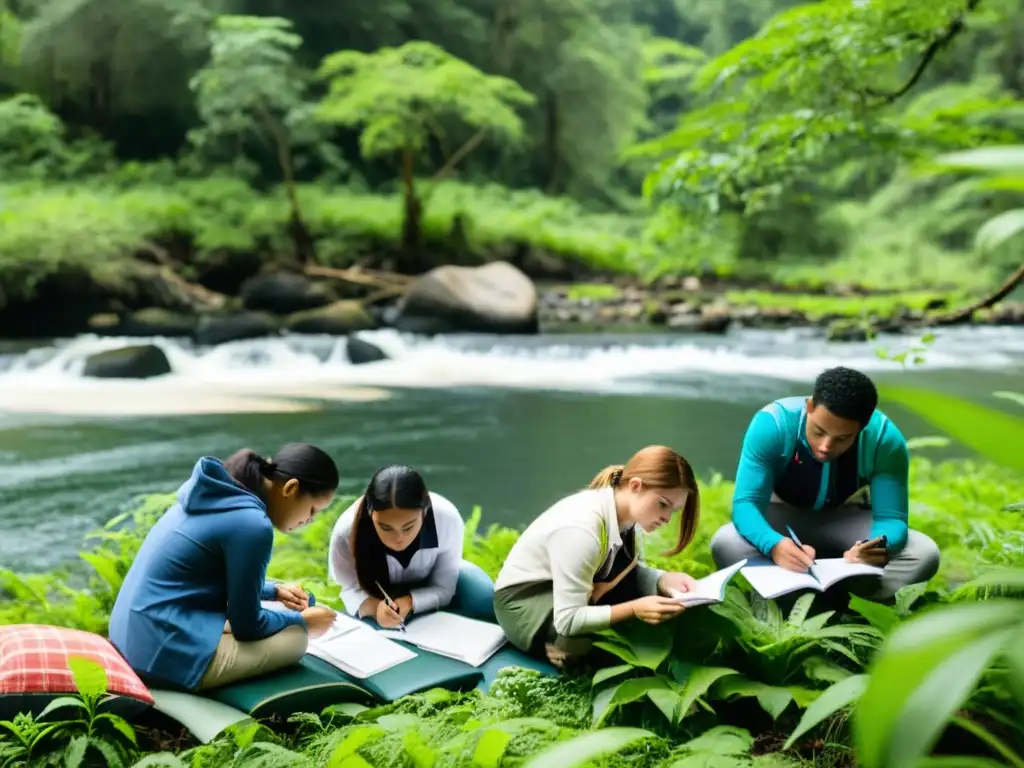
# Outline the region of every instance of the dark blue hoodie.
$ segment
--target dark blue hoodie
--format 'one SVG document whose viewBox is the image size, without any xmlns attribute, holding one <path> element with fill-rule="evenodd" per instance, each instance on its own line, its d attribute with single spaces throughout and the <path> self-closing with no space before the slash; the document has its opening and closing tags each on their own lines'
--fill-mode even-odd
<svg viewBox="0 0 1024 768">
<path fill-rule="evenodd" d="M 127 574 L 112 611 L 108 637 L 136 672 L 190 690 L 196 689 L 215 652 L 227 618 L 237 641 L 255 641 L 270 636 L 293 624 L 306 625 L 300 613 L 293 611 L 269 611 L 261 607 L 260 599 L 275 599 L 275 585 L 265 583 L 265 572 L 271 556 L 274 533 L 264 502 L 234 481 L 219 460 L 206 456 L 197 461 L 191 477 L 179 489 L 176 503 L 166 511 L 147 536 Z"/>
</svg>

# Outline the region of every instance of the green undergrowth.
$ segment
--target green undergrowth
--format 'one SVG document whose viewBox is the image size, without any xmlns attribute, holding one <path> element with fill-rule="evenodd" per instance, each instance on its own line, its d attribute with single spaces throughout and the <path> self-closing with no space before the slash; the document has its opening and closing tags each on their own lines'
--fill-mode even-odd
<svg viewBox="0 0 1024 768">
<path fill-rule="evenodd" d="M 831 317 L 855 318 L 864 315 L 878 317 L 890 317 L 905 310 L 922 311 L 931 306 L 938 300 L 944 300 L 951 306 L 956 305 L 962 298 L 958 295 L 946 292 L 926 291 L 910 291 L 881 295 L 855 296 L 835 296 L 747 290 L 727 292 L 725 298 L 731 304 L 741 306 L 755 306 L 759 308 L 783 308 L 795 310 L 812 319 Z"/>
<path fill-rule="evenodd" d="M 161 246 L 181 262 L 180 270 L 186 278 L 225 253 L 243 253 L 265 261 L 284 258 L 294 250 L 287 229 L 289 207 L 281 189 L 259 192 L 242 180 L 228 175 L 189 180 L 166 168 L 126 165 L 106 176 L 74 182 L 12 182 L 0 185 L 0 302 L 30 297 L 40 278 L 81 268 L 101 282 L 114 283 L 131 272 L 135 255 Z M 517 257 L 526 251 L 546 259 L 553 256 L 591 272 L 628 274 L 651 280 L 661 275 L 711 274 L 720 278 L 783 284 L 813 290 L 837 284 L 860 285 L 868 289 L 902 290 L 949 284 L 944 274 L 921 272 L 907 286 L 859 269 L 855 279 L 843 272 L 843 262 L 814 260 L 813 268 L 794 271 L 788 266 L 737 259 L 732 241 L 709 242 L 698 248 L 653 234 L 648 214 L 638 203 L 633 212 L 599 212 L 569 198 L 547 196 L 535 190 L 445 181 L 423 184 L 423 230 L 429 262 L 474 264 Z M 316 242 L 318 261 L 342 268 L 368 256 L 378 257 L 394 250 L 401 239 L 402 205 L 398 195 L 308 183 L 298 189 L 304 219 Z M 792 300 L 754 292 L 738 293 L 743 302 L 792 304 Z M 820 296 L 799 299 L 818 312 Z M 853 313 L 858 300 L 849 301 L 838 314 Z M 928 301 L 924 292 L 912 300 Z M 875 297 L 887 307 L 890 299 Z M 610 296 L 607 288 L 596 299 Z"/>
<path fill-rule="evenodd" d="M 557 759 L 560 768 L 572 765 L 675 768 L 814 765 L 829 768 L 854 765 L 846 710 L 819 716 L 814 704 L 828 687 L 862 673 L 887 631 L 920 607 L 961 602 L 976 594 L 963 583 L 998 566 L 1024 566 L 1024 536 L 1018 512 L 1003 509 L 1024 498 L 1024 479 L 1013 469 L 991 463 L 963 461 L 934 462 L 916 455 L 911 466 L 911 525 L 935 539 L 944 554 L 939 574 L 925 588 L 904 590 L 895 609 L 854 600 L 843 618 L 809 596 L 789 604 L 761 600 L 739 579 L 723 605 L 694 609 L 659 629 L 627 623 L 601 643 L 621 664 L 550 680 L 523 670 L 506 670 L 489 694 L 430 691 L 370 710 L 346 706 L 328 712 L 299 714 L 289 723 L 241 725 L 209 745 L 149 755 L 141 766 L 301 765 L 318 766 L 534 766 L 533 760 Z M 57 573 L 20 574 L 0 570 L 0 623 L 47 623 L 104 633 L 117 590 L 148 529 L 173 500 L 173 494 L 150 495 L 88 539 L 81 552 L 83 562 Z M 351 499 L 340 499 L 311 524 L 290 535 L 278 534 L 268 576 L 300 582 L 326 604 L 341 607 L 337 587 L 327 583 L 327 551 L 332 525 Z M 713 571 L 708 539 L 727 520 L 733 485 L 716 476 L 702 482 L 702 518 L 697 538 L 683 554 L 666 558 L 674 531 L 661 531 L 645 542 L 645 558 L 656 566 L 682 569 L 698 577 Z M 466 557 L 495 577 L 519 532 L 496 524 L 482 528 L 482 509 L 474 508 L 466 521 Z M 1011 704 L 996 681 L 974 695 L 968 704 L 980 719 L 1006 717 Z M 0 737 L 0 765 L 44 764 L 2 760 L 15 754 L 38 722 L 22 721 L 22 740 Z M 75 733 L 56 730 L 39 739 L 34 756 L 52 748 L 63 755 Z M 119 744 L 127 764 L 158 747 L 144 742 Z M 588 762 L 587 744 L 607 753 Z M 545 754 L 564 746 L 570 757 Z M 802 737 L 784 744 L 799 725 Z"/>
</svg>

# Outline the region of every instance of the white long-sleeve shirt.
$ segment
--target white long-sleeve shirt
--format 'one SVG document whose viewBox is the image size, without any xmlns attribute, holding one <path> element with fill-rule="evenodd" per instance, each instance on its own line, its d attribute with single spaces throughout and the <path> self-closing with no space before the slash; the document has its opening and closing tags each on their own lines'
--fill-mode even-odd
<svg viewBox="0 0 1024 768">
<path fill-rule="evenodd" d="M 565 636 L 573 636 L 608 628 L 611 618 L 611 605 L 589 605 L 589 599 L 597 578 L 607 579 L 616 555 L 623 545 L 622 534 L 618 523 L 613 488 L 582 490 L 557 502 L 532 522 L 511 549 L 495 583 L 495 591 L 516 584 L 551 581 L 553 585 L 553 621 L 556 632 Z M 657 582 L 663 572 L 643 565 L 641 560 L 637 565 L 639 589 L 643 594 L 657 594 Z M 642 533 L 637 530 L 635 542 L 639 548 Z"/>
<path fill-rule="evenodd" d="M 457 508 L 446 498 L 436 493 L 429 492 L 433 510 L 433 526 L 425 519 L 420 548 L 413 554 L 407 566 L 403 566 L 393 555 L 385 554 L 391 584 L 422 584 L 409 591 L 414 613 L 424 613 L 447 606 L 454 596 L 463 554 L 465 524 Z M 342 586 L 341 597 L 347 613 L 357 617 L 361 605 L 370 596 L 359 586 L 355 564 L 349 542 L 350 531 L 361 504 L 361 497 L 342 513 L 335 525 L 331 535 L 328 569 L 330 580 Z"/>
</svg>

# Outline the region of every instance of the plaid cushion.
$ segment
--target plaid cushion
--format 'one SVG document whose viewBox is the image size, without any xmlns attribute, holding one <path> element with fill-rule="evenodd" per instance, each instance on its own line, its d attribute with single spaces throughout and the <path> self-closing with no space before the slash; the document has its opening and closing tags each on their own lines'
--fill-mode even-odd
<svg viewBox="0 0 1024 768">
<path fill-rule="evenodd" d="M 152 706 L 154 701 L 148 689 L 110 642 L 101 636 L 83 631 L 53 626 L 23 624 L 0 626 L 0 696 L 24 694 L 68 694 L 77 691 L 68 662 L 70 656 L 86 657 L 100 664 L 107 674 L 107 693 L 136 699 Z"/>
</svg>

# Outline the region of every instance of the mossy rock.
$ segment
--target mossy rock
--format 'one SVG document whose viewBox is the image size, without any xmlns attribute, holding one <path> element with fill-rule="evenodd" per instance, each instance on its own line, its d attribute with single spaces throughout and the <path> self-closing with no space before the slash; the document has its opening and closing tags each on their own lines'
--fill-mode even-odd
<svg viewBox="0 0 1024 768">
<path fill-rule="evenodd" d="M 295 334 L 310 334 L 345 335 L 355 331 L 376 329 L 377 323 L 361 301 L 355 300 L 340 300 L 323 307 L 293 313 L 284 322 L 285 329 Z"/>
</svg>

